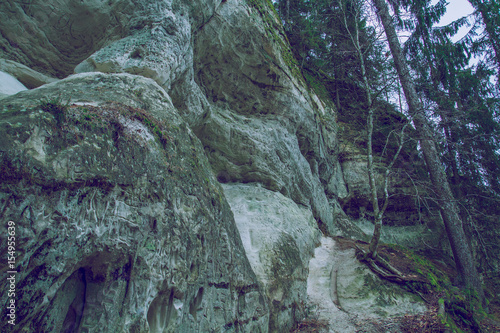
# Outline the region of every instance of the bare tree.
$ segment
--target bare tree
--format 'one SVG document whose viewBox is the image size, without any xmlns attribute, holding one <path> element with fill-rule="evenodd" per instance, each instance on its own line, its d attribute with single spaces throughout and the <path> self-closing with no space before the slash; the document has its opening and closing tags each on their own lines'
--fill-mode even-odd
<svg viewBox="0 0 500 333">
<path fill-rule="evenodd" d="M 377 259 L 377 249 L 380 241 L 383 217 L 389 202 L 388 183 L 390 172 L 402 149 L 404 142 L 403 138 L 406 125 L 403 126 L 400 135 L 400 140 L 397 151 L 392 160 L 385 168 L 383 184 L 383 190 L 384 195 L 382 207 L 380 207 L 374 169 L 373 146 L 374 116 L 374 94 L 368 78 L 365 62 L 365 57 L 363 49 L 360 42 L 359 22 L 361 22 L 362 9 L 361 6 L 352 5 L 350 16 L 354 17 L 354 24 L 349 25 L 345 0 L 337 0 L 343 16 L 343 24 L 351 40 L 358 58 L 364 93 L 365 91 L 367 118 L 367 165 L 370 193 L 370 199 L 372 206 L 374 218 L 374 230 L 370 245 L 369 257 L 373 259 Z"/>
</svg>

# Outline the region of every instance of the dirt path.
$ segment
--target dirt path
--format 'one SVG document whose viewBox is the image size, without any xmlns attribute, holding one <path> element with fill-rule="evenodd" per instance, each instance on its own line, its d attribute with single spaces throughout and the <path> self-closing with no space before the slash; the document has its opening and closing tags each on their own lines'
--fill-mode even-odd
<svg viewBox="0 0 500 333">
<path fill-rule="evenodd" d="M 332 280 L 332 268 L 335 269 L 342 260 L 349 256 L 354 256 L 354 250 L 350 249 L 346 251 L 340 251 L 335 250 L 335 242 L 332 238 L 322 237 L 320 246 L 315 249 L 315 254 L 309 264 L 309 274 L 307 286 L 308 299 L 313 313 L 319 321 L 328 323 L 329 329 L 322 332 L 332 332 L 347 333 L 356 332 L 356 328 L 348 314 L 342 310 L 340 310 L 334 302 L 336 293 L 335 276 Z"/>
</svg>

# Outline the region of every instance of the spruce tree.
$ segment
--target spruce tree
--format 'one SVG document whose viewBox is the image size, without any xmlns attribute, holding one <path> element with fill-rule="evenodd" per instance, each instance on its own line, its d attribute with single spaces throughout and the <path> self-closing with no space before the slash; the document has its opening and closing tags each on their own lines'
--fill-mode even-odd
<svg viewBox="0 0 500 333">
<path fill-rule="evenodd" d="M 420 134 L 419 140 L 431 180 L 439 201 L 440 210 L 458 271 L 466 287 L 477 291 L 480 301 L 484 301 L 484 295 L 481 283 L 469 245 L 463 229 L 463 224 L 440 157 L 435 142 L 435 136 L 429 123 L 424 109 L 418 97 L 408 65 L 405 58 L 387 5 L 384 0 L 373 0 L 374 4 L 384 29 L 406 99 L 412 119 L 416 129 Z"/>
</svg>

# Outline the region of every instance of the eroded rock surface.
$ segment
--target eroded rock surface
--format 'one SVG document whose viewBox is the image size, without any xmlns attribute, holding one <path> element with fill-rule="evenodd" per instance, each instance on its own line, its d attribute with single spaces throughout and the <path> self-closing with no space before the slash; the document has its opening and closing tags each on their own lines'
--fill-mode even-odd
<svg viewBox="0 0 500 333">
<path fill-rule="evenodd" d="M 219 0 L 179 1 L 135 1 L 123 0 L 113 3 L 98 1 L 81 2 L 72 0 L 60 1 L 54 9 L 44 2 L 36 0 L 26 4 L 3 2 L 5 19 L 0 26 L 4 36 L 1 40 L 3 56 L 48 74 L 62 77 L 73 71 L 78 73 L 96 71 L 111 73 L 124 72 L 152 78 L 167 91 L 178 111 L 201 138 L 215 173 L 225 179 L 225 173 L 231 173 L 231 180 L 242 182 L 255 181 L 274 191 L 279 191 L 296 202 L 310 207 L 323 230 L 332 234 L 339 233 L 330 201 L 342 196 L 344 190 L 336 153 L 335 123 L 333 112 L 306 88 L 274 9 L 265 1 Z M 227 141 L 231 136 L 211 135 L 228 126 L 232 126 L 235 136 L 242 139 L 235 145 Z M 238 158 L 240 154 L 253 155 L 255 161 L 250 166 Z M 31 32 L 42 35 L 44 40 L 36 42 Z M 222 113 L 233 119 L 233 124 L 221 119 Z M 252 137 L 259 138 L 256 145 L 252 145 Z M 246 122 L 252 122 L 254 126 L 246 129 Z M 13 27 L 19 27 L 20 33 L 14 33 Z M 272 124 L 275 130 L 272 134 L 268 124 Z"/>
<path fill-rule="evenodd" d="M 62 0 L 48 1 L 38 0 L 26 2 L 12 1 L 8 0 L 0 2 L 0 17 L 2 36 L 0 40 L 0 46 L 2 57 L 24 64 L 37 71 L 61 78 L 73 73 L 75 66 L 110 41 L 120 38 L 124 35 L 135 9 L 134 1 L 124 0 L 110 2 L 101 0 L 83 1 L 77 0 Z"/>
<path fill-rule="evenodd" d="M 198 33 L 195 44 L 195 66 L 196 80 L 212 105 L 212 111 L 196 131 L 202 142 L 214 170 L 221 182 L 259 182 L 272 191 L 278 191 L 298 203 L 311 208 L 314 216 L 327 232 L 333 233 L 337 231 L 332 208 L 329 204 L 325 186 L 335 176 L 336 156 L 335 126 L 331 109 L 327 109 L 316 97 L 307 91 L 292 56 L 279 20 L 265 1 L 241 1 L 229 0 L 220 5 L 214 16 Z M 324 124 L 320 122 L 320 118 L 325 119 Z"/>
<path fill-rule="evenodd" d="M 15 78 L 24 85 L 27 89 L 33 89 L 45 84 L 57 81 L 57 79 L 38 72 L 26 66 L 21 64 L 14 61 L 4 59 L 0 59 L 0 71 L 7 73 Z"/>
<path fill-rule="evenodd" d="M 268 190 L 254 184 L 228 184 L 223 186 L 224 191 L 235 217 L 236 224 L 240 233 L 246 252 L 253 270 L 264 287 L 271 304 L 270 331 L 275 332 L 282 332 L 292 329 L 292 324 L 302 319 L 305 314 L 305 297 L 307 290 L 307 278 L 309 274 L 309 263 L 314 253 L 314 249 L 319 243 L 320 232 L 310 210 L 299 206 L 279 193 Z"/>
<path fill-rule="evenodd" d="M 2 100 L 0 128 L 1 202 L 2 220 L 16 222 L 17 276 L 17 329 L 34 332 L 84 331 L 115 332 L 151 332 L 268 331 L 268 308 L 246 256 L 228 204 L 220 186 L 213 176 L 199 141 L 175 110 L 168 95 L 153 80 L 127 74 L 114 75 L 90 73 L 73 76 L 55 83 Z M 59 111 L 63 104 L 41 107 L 39 99 L 59 97 L 70 99 L 62 117 Z M 6 267 L 2 267 L 0 288 L 7 290 Z M 7 293 L 2 293 L 2 317 L 6 316 Z M 140 97 L 133 93 L 135 88 L 143 91 Z M 8 323 L 2 320 L 2 332 Z M 3 237 L 1 247 L 7 248 Z"/>
<path fill-rule="evenodd" d="M 7 73 L 0 71 L 0 98 L 15 94 L 21 91 L 27 90 L 27 88 L 13 76 Z"/>
</svg>

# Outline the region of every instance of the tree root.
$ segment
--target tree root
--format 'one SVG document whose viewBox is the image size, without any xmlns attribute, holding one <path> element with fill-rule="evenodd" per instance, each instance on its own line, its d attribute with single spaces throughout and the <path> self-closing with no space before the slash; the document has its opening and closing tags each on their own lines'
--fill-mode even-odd
<svg viewBox="0 0 500 333">
<path fill-rule="evenodd" d="M 371 258 L 369 254 L 361 248 L 356 245 L 357 253 L 357 257 L 359 261 L 365 264 L 375 273 L 380 277 L 389 281 L 393 283 L 402 284 L 408 286 L 412 291 L 420 296 L 426 303 L 430 303 L 423 295 L 412 286 L 411 282 L 415 281 L 414 279 L 406 277 L 398 270 L 391 265 L 385 260 L 378 255 L 375 256 L 375 258 Z"/>
<path fill-rule="evenodd" d="M 332 269 L 330 273 L 330 294 L 332 301 L 337 307 L 340 310 L 347 313 L 347 312 L 341 305 L 338 295 L 338 286 L 337 282 L 338 268 L 332 267 Z"/>
</svg>

